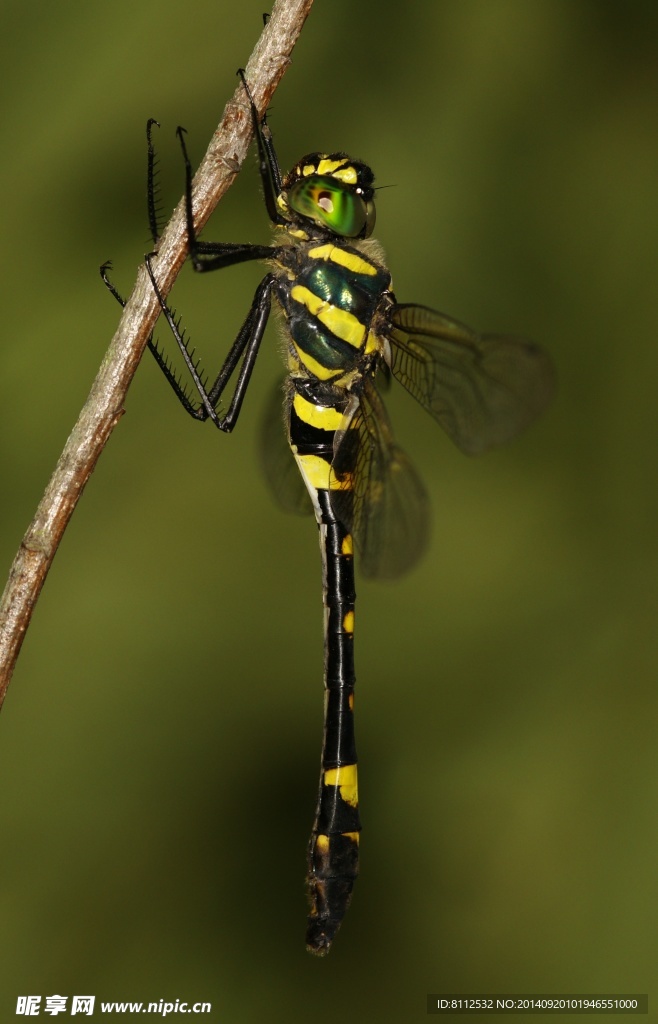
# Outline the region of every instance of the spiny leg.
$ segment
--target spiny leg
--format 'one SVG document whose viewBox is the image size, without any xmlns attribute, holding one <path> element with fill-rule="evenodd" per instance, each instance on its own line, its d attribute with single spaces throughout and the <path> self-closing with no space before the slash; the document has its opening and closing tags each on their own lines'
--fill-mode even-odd
<svg viewBox="0 0 658 1024">
<path fill-rule="evenodd" d="M 257 289 L 249 312 L 213 385 L 208 390 L 199 371 L 199 363 L 194 361 L 178 319 L 165 303 L 154 278 L 150 254 L 146 258 L 147 269 L 159 302 L 201 399 L 201 405 L 195 405 L 180 379 L 175 373 L 167 359 L 149 336 L 147 344 L 157 363 L 185 411 L 195 419 L 202 421 L 210 418 L 221 431 L 231 432 L 237 421 L 269 316 L 273 275 L 267 275 Z M 242 363 L 232 398 L 225 416 L 220 417 L 215 408 L 242 356 Z M 122 297 L 109 278 L 108 273 L 112 266 L 110 260 L 100 267 L 100 274 L 105 285 L 123 308 L 127 301 Z"/>
<path fill-rule="evenodd" d="M 184 386 L 173 370 L 172 366 L 153 340 L 153 336 L 151 334 L 146 342 L 157 363 L 181 404 L 189 414 L 195 415 L 194 406 Z M 100 275 L 106 287 L 123 308 L 126 304 L 126 301 L 117 290 L 109 278 L 108 273 L 112 268 L 112 261 L 106 261 L 100 268 Z M 183 336 L 183 333 L 180 329 L 180 320 L 177 320 L 177 328 Z"/>
<path fill-rule="evenodd" d="M 161 234 L 158 222 L 158 216 L 160 209 L 156 198 L 157 194 L 156 178 L 157 170 L 157 157 L 152 140 L 152 129 L 153 125 L 160 127 L 159 121 L 151 117 L 147 122 L 146 130 L 147 142 L 147 207 L 150 232 L 154 244 L 156 244 Z"/>
<path fill-rule="evenodd" d="M 195 403 L 169 361 L 150 336 L 146 344 L 185 411 L 194 418 L 203 421 L 210 418 L 220 430 L 230 432 L 237 421 L 269 314 L 273 278 L 269 274 L 258 287 L 248 314 L 212 386 L 208 389 L 200 370 L 199 361 L 194 359 L 179 320 L 166 303 L 154 278 L 150 255 L 146 257 L 147 268 L 159 303 L 176 341 L 200 399 L 200 404 Z M 185 165 L 185 207 L 189 249 L 194 269 L 198 272 L 206 272 L 250 260 L 272 258 L 279 252 L 275 247 L 249 244 L 203 242 L 198 239 L 194 224 L 192 185 L 193 173 L 184 138 L 184 129 L 177 130 Z M 159 124 L 154 118 L 147 121 L 147 208 L 150 231 L 154 241 L 158 241 L 159 231 L 156 197 L 155 176 L 157 158 L 152 140 L 152 127 Z M 215 407 L 242 357 L 242 362 L 234 392 L 227 413 L 220 418 Z M 125 307 L 125 301 L 108 278 L 109 262 L 100 267 L 103 281 L 120 304 Z"/>
<path fill-rule="evenodd" d="M 194 222 L 193 205 L 193 172 L 184 138 L 185 129 L 179 126 L 176 133 L 180 143 L 185 167 L 185 205 L 189 252 L 194 270 L 198 272 L 206 272 L 224 268 L 244 261 L 271 259 L 275 257 L 278 250 L 274 247 L 247 243 L 224 243 L 206 242 L 198 239 Z"/>
<path fill-rule="evenodd" d="M 201 401 L 200 406 L 191 406 L 187 395 L 182 403 L 190 415 L 201 421 L 210 418 L 221 431 L 231 432 L 237 421 L 269 316 L 271 305 L 271 293 L 275 279 L 273 274 L 268 274 L 259 285 L 246 318 L 212 386 L 208 389 L 198 370 L 186 341 L 179 328 L 179 323 L 167 305 L 158 287 L 151 264 L 152 254 L 146 256 L 146 265 L 156 296 L 185 362 Z M 226 415 L 219 417 L 216 406 L 241 358 L 242 362 L 234 391 Z M 175 388 L 176 393 L 180 400 L 179 390 Z"/>
<path fill-rule="evenodd" d="M 147 269 L 160 305 L 176 341 L 201 401 L 196 407 L 178 381 L 174 390 L 187 412 L 198 420 L 211 419 L 219 429 L 230 433 L 237 421 L 269 314 L 274 277 L 270 274 L 266 276 L 257 290 L 249 312 L 212 386 L 208 390 L 190 351 L 179 323 L 162 296 L 153 273 L 150 254 L 146 259 Z M 200 241 L 197 236 L 194 221 L 193 198 L 193 172 L 184 138 L 185 130 L 180 126 L 177 131 L 185 166 L 185 209 L 189 251 L 194 269 L 198 272 L 206 272 L 227 267 L 244 261 L 274 258 L 278 252 L 277 247 L 235 243 L 217 243 Z M 223 418 L 218 415 L 216 406 L 241 358 L 242 363 L 229 407 Z M 152 148 L 150 134 L 148 134 L 150 164 Z M 168 366 L 165 374 L 171 384 L 171 376 Z M 154 216 L 150 202 L 149 217 Z M 162 369 L 164 361 L 156 356 Z M 149 196 L 153 197 L 152 181 Z"/>
<path fill-rule="evenodd" d="M 245 77 L 245 71 L 241 67 L 237 73 L 241 79 L 248 98 L 259 155 L 259 169 L 267 211 L 271 221 L 277 224 L 285 224 L 285 219 L 281 214 L 277 206 L 277 198 L 282 191 L 282 178 L 279 164 L 275 151 L 271 132 L 267 123 L 267 113 L 260 118 Z"/>
</svg>

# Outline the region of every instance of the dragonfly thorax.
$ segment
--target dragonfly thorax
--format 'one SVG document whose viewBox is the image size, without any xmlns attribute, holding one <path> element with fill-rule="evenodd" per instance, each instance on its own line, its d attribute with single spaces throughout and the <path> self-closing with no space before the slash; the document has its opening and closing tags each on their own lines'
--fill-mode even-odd
<svg viewBox="0 0 658 1024">
<path fill-rule="evenodd" d="M 294 361 L 304 375 L 309 374 L 321 382 L 351 381 L 353 370 L 364 372 L 375 354 L 381 352 L 382 342 L 372 328 L 375 314 L 388 292 L 390 275 L 386 267 L 363 252 L 358 243 L 347 246 L 343 240 L 312 240 L 282 249 L 277 265 L 283 270 L 277 276 L 276 294 L 284 313 Z"/>
</svg>

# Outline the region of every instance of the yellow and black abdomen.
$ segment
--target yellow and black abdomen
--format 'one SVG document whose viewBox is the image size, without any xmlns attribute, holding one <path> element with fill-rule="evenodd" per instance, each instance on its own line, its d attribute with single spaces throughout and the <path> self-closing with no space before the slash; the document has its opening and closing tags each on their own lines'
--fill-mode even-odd
<svg viewBox="0 0 658 1024">
<path fill-rule="evenodd" d="M 332 508 L 332 492 L 338 489 L 349 499 L 354 478 L 348 467 L 338 476 L 332 469 L 337 437 L 350 430 L 350 421 L 358 405 L 359 379 L 373 372 L 370 359 L 381 351 L 381 342 L 371 330 L 372 318 L 390 282 L 390 273 L 355 248 L 328 243 L 296 247 L 277 282 L 277 293 L 285 314 L 291 354 L 289 405 L 289 442 L 312 500 L 320 532 L 324 583 L 325 657 L 325 714 L 323 751 L 317 808 L 308 851 L 308 886 L 311 908 L 307 933 L 307 948 L 318 955 L 326 955 L 348 907 L 358 870 L 360 823 L 358 805 L 357 760 L 353 717 L 355 680 L 353 646 L 355 593 L 352 536 L 345 522 L 341 521 Z"/>
<path fill-rule="evenodd" d="M 350 477 L 340 482 L 331 472 L 336 432 L 349 423 L 350 398 L 343 389 L 313 381 L 293 379 L 293 392 L 289 397 L 289 438 L 297 462 L 312 499 L 319 528 L 323 564 L 325 641 L 325 717 L 321 773 L 315 819 L 309 844 L 307 881 L 311 907 L 307 935 L 307 948 L 318 955 L 326 954 L 350 902 L 354 882 L 358 872 L 358 849 L 360 826 L 358 806 L 357 763 L 353 715 L 355 678 L 353 648 L 355 593 L 352 536 L 332 511 L 331 492 L 334 487 L 351 488 Z"/>
<path fill-rule="evenodd" d="M 298 249 L 294 280 L 279 282 L 278 294 L 287 320 L 287 327 L 297 359 L 306 372 L 321 381 L 336 381 L 356 367 L 364 355 L 378 349 L 379 343 L 369 330 L 373 314 L 391 279 L 387 270 L 355 249 L 330 243 Z"/>
</svg>

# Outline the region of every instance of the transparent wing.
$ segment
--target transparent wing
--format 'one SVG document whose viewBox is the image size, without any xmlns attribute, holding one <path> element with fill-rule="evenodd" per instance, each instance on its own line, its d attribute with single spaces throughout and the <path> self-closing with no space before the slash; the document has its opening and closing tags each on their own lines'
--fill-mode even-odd
<svg viewBox="0 0 658 1024">
<path fill-rule="evenodd" d="M 386 333 L 391 343 L 391 372 L 445 430 L 457 446 L 468 454 L 476 454 L 506 442 L 524 429 L 549 403 L 555 390 L 553 366 L 548 356 L 537 346 L 518 338 L 491 334 L 480 335 L 457 321 L 424 306 L 402 304 L 393 306 L 389 316 L 390 326 Z"/>
<path fill-rule="evenodd" d="M 288 415 L 291 398 L 282 381 L 279 381 L 266 402 L 260 427 L 259 450 L 263 471 L 274 497 L 284 510 L 300 515 L 313 514 L 312 502 L 288 443 L 287 430 Z"/>
<path fill-rule="evenodd" d="M 429 507 L 426 492 L 411 462 L 393 440 L 390 423 L 382 401 L 372 381 L 366 378 L 358 407 L 345 431 L 338 435 L 331 473 L 335 483 L 342 483 L 344 489 L 331 488 L 332 510 L 353 536 L 362 573 L 367 577 L 394 578 L 411 568 L 423 554 L 429 535 Z"/>
</svg>

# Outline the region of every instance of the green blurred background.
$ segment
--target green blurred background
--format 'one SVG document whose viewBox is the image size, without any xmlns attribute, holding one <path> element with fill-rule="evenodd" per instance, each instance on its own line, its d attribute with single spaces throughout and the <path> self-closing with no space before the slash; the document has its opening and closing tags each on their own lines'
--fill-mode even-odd
<svg viewBox="0 0 658 1024">
<path fill-rule="evenodd" d="M 18 994 L 95 994 L 98 1000 L 211 1000 L 213 1021 L 421 1021 L 433 992 L 655 992 L 657 980 L 656 787 L 658 540 L 657 532 L 658 4 L 609 0 L 317 0 L 274 103 L 271 122 L 284 167 L 313 149 L 344 149 L 373 165 L 380 185 L 377 234 L 388 254 L 398 298 L 435 306 L 479 328 L 531 336 L 554 354 L 560 391 L 551 412 L 514 445 L 476 461 L 462 457 L 406 394 L 391 393 L 389 405 L 398 436 L 423 473 L 435 507 L 433 547 L 420 568 L 395 586 L 360 582 L 357 621 L 358 727 L 363 822 L 362 871 L 352 908 L 328 961 L 310 959 L 303 946 L 305 845 L 313 814 L 321 737 L 322 655 L 319 552 L 313 521 L 288 518 L 271 504 L 255 455 L 260 411 L 279 368 L 274 330 L 262 353 L 237 432 L 228 438 L 185 417 L 148 358 L 130 390 L 124 416 L 84 493 L 38 604 L 1 719 L 1 1019 L 13 1019 Z M 159 118 L 164 208 L 169 212 L 183 189 L 174 129 L 184 123 L 197 161 L 261 29 L 264 0 L 74 3 L 4 4 L 2 129 L 1 562 L 5 574 L 115 329 L 119 310 L 98 279 L 97 266 L 111 256 L 118 288 L 128 292 L 146 248 L 144 123 Z M 245 265 L 205 279 L 184 271 L 173 297 L 209 370 L 218 366 L 243 317 L 262 269 Z M 267 241 L 268 227 L 252 158 L 205 234 L 221 240 Z"/>
</svg>

